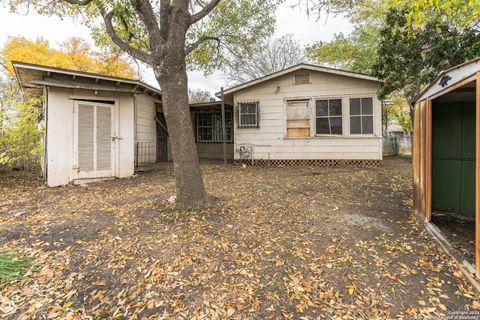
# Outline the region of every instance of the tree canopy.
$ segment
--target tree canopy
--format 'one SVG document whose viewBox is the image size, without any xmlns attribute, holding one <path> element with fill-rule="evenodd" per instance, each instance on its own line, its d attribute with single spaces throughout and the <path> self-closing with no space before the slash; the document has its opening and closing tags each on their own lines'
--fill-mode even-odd
<svg viewBox="0 0 480 320">
<path fill-rule="evenodd" d="M 128 60 L 121 55 L 119 51 L 110 53 L 102 52 L 94 52 L 88 42 L 80 38 L 76 37 L 69 38 L 60 45 L 60 49 L 56 49 L 52 48 L 48 40 L 41 38 L 30 40 L 21 36 L 9 38 L 0 52 L 0 60 L 12 75 L 13 73 L 13 67 L 10 61 L 18 61 L 30 63 L 39 64 L 55 67 L 59 67 L 114 76 L 133 78 L 137 76 L 137 72 L 133 69 Z"/>
</svg>

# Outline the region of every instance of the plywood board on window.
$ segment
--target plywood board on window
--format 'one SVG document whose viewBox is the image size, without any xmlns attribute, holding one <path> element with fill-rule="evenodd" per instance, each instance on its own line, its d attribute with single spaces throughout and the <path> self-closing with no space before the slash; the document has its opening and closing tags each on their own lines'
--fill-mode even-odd
<svg viewBox="0 0 480 320">
<path fill-rule="evenodd" d="M 310 135 L 310 129 L 308 128 L 288 128 L 287 131 L 287 136 L 290 137 L 309 137 Z"/>
</svg>

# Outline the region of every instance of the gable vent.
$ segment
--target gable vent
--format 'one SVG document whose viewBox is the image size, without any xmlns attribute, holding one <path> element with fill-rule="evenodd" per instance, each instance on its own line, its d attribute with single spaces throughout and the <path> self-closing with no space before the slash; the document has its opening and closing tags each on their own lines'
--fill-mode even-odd
<svg viewBox="0 0 480 320">
<path fill-rule="evenodd" d="M 300 74 L 295 74 L 295 84 L 299 85 L 304 84 L 309 84 L 310 82 L 310 75 L 307 73 L 298 73 Z"/>
</svg>

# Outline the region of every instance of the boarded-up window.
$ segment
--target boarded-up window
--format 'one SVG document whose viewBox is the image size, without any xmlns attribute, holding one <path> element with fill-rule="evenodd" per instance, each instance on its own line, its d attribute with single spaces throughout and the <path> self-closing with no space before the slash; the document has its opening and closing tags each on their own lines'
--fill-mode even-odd
<svg viewBox="0 0 480 320">
<path fill-rule="evenodd" d="M 342 118 L 342 99 L 327 99 L 325 100 L 316 100 L 316 134 L 323 135 L 343 135 Z"/>
<path fill-rule="evenodd" d="M 350 101 L 350 134 L 373 134 L 373 98 L 351 98 Z"/>
<path fill-rule="evenodd" d="M 310 137 L 310 118 L 309 105 L 308 101 L 288 101 L 287 104 L 286 117 L 287 115 L 287 137 Z"/>
<path fill-rule="evenodd" d="M 310 82 L 310 77 L 309 73 L 297 73 L 299 74 L 295 74 L 295 84 L 298 85 L 305 84 L 309 84 Z"/>
<path fill-rule="evenodd" d="M 259 102 L 240 102 L 237 104 L 238 122 L 238 128 L 259 128 Z"/>
</svg>

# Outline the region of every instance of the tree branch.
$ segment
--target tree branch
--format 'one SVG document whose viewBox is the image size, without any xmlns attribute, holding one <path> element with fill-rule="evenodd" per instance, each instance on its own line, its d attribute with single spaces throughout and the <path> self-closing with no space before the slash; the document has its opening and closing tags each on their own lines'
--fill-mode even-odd
<svg viewBox="0 0 480 320">
<path fill-rule="evenodd" d="M 87 5 L 93 1 L 94 0 L 61 0 L 63 1 L 70 4 L 79 5 L 83 6 Z"/>
<path fill-rule="evenodd" d="M 153 9 L 149 0 L 130 0 L 132 5 L 142 20 L 146 27 L 149 35 L 151 46 L 159 44 L 164 42 L 162 37 L 161 37 L 159 25 Z"/>
<path fill-rule="evenodd" d="M 218 42 L 216 43 L 220 43 L 221 41 L 219 37 L 208 36 L 204 36 L 202 37 L 201 37 L 195 42 L 186 48 L 185 53 L 186 57 L 188 55 L 201 45 L 204 42 L 210 40 L 214 40 Z"/>
<path fill-rule="evenodd" d="M 102 12 L 102 14 L 105 24 L 107 32 L 112 41 L 121 49 L 135 58 L 147 64 L 152 64 L 152 56 L 148 53 L 141 50 L 133 47 L 121 39 L 118 35 L 114 29 L 112 20 L 113 18 L 113 11 L 106 13 L 106 14 Z"/>
<path fill-rule="evenodd" d="M 190 25 L 195 23 L 199 21 L 209 14 L 220 2 L 222 0 L 211 0 L 209 3 L 204 6 L 202 10 L 190 16 Z"/>
</svg>

